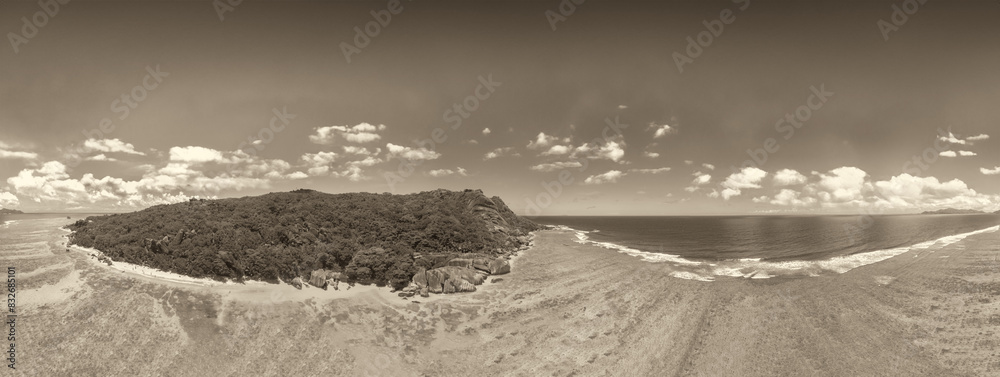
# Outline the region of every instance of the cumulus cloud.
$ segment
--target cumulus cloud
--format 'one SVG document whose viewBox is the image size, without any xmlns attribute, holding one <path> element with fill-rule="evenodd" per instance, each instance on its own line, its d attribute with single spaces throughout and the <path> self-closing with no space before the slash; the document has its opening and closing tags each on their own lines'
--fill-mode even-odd
<svg viewBox="0 0 1000 377">
<path fill-rule="evenodd" d="M 632 172 L 644 174 L 656 174 L 668 172 L 672 169 L 669 167 L 660 167 L 662 168 L 648 169 L 630 169 L 629 172 Z"/>
<path fill-rule="evenodd" d="M 319 176 L 328 174 L 331 170 L 332 165 L 337 159 L 338 155 L 333 152 L 320 152 L 316 153 L 307 153 L 301 156 L 301 160 L 305 162 L 309 176 Z"/>
<path fill-rule="evenodd" d="M 438 158 L 442 155 L 435 151 L 420 147 L 421 148 L 412 148 L 388 143 L 387 146 L 390 158 L 400 158 L 411 161 L 422 160 L 433 160 Z"/>
<path fill-rule="evenodd" d="M 530 167 L 530 170 L 540 172 L 550 172 L 552 171 L 570 168 L 577 168 L 582 167 L 582 164 L 576 161 L 570 161 L 566 162 L 562 162 L 546 163 L 540 164 Z"/>
<path fill-rule="evenodd" d="M 654 123 L 650 123 L 646 130 L 654 130 L 654 139 L 663 137 L 669 134 L 675 133 L 676 129 L 666 124 L 658 125 Z"/>
<path fill-rule="evenodd" d="M 19 205 L 19 200 L 17 196 L 8 192 L 0 192 L 0 208 L 14 207 Z"/>
<path fill-rule="evenodd" d="M 739 172 L 730 175 L 722 184 L 724 188 L 720 194 L 725 201 L 735 196 L 741 195 L 743 189 L 753 189 L 760 188 L 760 182 L 766 177 L 767 173 L 759 168 L 753 167 L 746 167 Z"/>
<path fill-rule="evenodd" d="M 702 166 L 707 169 L 710 170 L 714 170 L 715 168 L 715 166 L 711 164 L 707 163 L 703 163 Z"/>
<path fill-rule="evenodd" d="M 484 128 L 482 131 L 482 134 L 485 135 L 489 135 L 491 132 L 492 131 L 488 128 Z"/>
<path fill-rule="evenodd" d="M 968 187 L 966 183 L 958 179 L 942 182 L 935 177 L 918 177 L 907 174 L 901 174 L 888 180 L 875 182 L 874 186 L 878 194 L 873 204 L 880 207 L 905 208 L 950 207 L 963 208 L 981 208 L 996 204 L 997 196 L 983 195 Z"/>
<path fill-rule="evenodd" d="M 338 134 L 348 142 L 357 143 L 366 143 L 376 141 L 381 139 L 379 132 L 386 130 L 386 126 L 382 124 L 377 126 L 367 123 L 361 123 L 354 126 L 331 126 L 315 128 L 313 134 L 309 136 L 310 141 L 316 144 L 321 144 L 326 145 L 333 144 Z"/>
<path fill-rule="evenodd" d="M 795 170 L 791 169 L 782 169 L 775 173 L 773 179 L 774 185 L 779 186 L 787 186 L 803 184 L 807 182 L 807 177 Z"/>
<path fill-rule="evenodd" d="M 808 185 L 807 189 L 816 191 L 820 200 L 830 205 L 832 203 L 856 203 L 863 199 L 862 192 L 871 185 L 866 183 L 865 179 L 867 175 L 865 171 L 855 167 L 841 167 L 832 170 L 825 174 L 819 174 L 820 178 L 819 182 L 814 184 Z"/>
<path fill-rule="evenodd" d="M 996 175 L 1000 174 L 1000 166 L 998 166 L 992 169 L 984 168 L 980 168 L 981 173 L 985 175 Z"/>
<path fill-rule="evenodd" d="M 433 177 L 443 177 L 455 175 L 466 176 L 468 175 L 466 169 L 458 167 L 454 170 L 450 169 L 442 169 L 432 170 L 427 174 Z"/>
<path fill-rule="evenodd" d="M 597 185 L 607 183 L 614 183 L 618 181 L 626 173 L 616 170 L 612 170 L 605 173 L 591 176 L 585 179 L 584 184 L 593 185 Z"/>
<path fill-rule="evenodd" d="M 660 154 L 655 152 L 653 152 L 645 151 L 644 154 L 645 157 L 652 158 L 656 158 L 660 156 Z"/>
<path fill-rule="evenodd" d="M 812 197 L 803 197 L 801 193 L 797 191 L 789 189 L 782 189 L 769 203 L 774 205 L 787 206 L 801 207 L 813 205 L 817 202 L 817 199 Z"/>
</svg>

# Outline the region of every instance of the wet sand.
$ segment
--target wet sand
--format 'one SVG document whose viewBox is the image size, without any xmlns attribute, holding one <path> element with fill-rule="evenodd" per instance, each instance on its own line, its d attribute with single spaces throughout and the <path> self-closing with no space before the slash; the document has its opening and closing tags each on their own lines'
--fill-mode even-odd
<svg viewBox="0 0 1000 377">
<path fill-rule="evenodd" d="M 308 287 L 309 295 L 273 301 L 274 287 L 254 287 L 256 296 L 228 295 L 217 287 L 196 287 L 113 271 L 59 245 L 61 232 L 48 236 L 49 251 L 0 257 L 7 265 L 19 265 L 27 288 L 18 295 L 25 305 L 19 318 L 18 375 L 210 375 L 533 376 L 649 375 L 664 376 L 773 375 L 864 376 L 965 376 L 1000 375 L 1000 232 L 980 234 L 947 246 L 912 251 L 844 273 L 817 277 L 757 279 L 727 278 L 706 282 L 672 278 L 671 267 L 593 246 L 577 244 L 573 233 L 561 231 L 538 232 L 535 247 L 519 256 L 511 273 L 473 293 L 404 300 L 389 294 L 363 290 L 346 297 L 323 297 L 324 291 Z"/>
</svg>

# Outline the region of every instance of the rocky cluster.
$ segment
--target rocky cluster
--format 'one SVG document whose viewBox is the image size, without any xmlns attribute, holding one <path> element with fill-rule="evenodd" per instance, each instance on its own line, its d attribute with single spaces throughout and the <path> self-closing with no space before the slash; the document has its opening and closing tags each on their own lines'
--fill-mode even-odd
<svg viewBox="0 0 1000 377">
<path fill-rule="evenodd" d="M 421 270 L 414 276 L 410 285 L 406 287 L 398 294 L 402 297 L 411 297 L 418 294 L 424 297 L 428 297 L 430 293 L 443 293 L 474 292 L 477 286 L 486 281 L 488 276 L 505 274 L 510 272 L 509 262 L 503 258 L 475 257 L 473 258 L 455 258 L 447 261 L 445 266 L 426 270 Z"/>
<path fill-rule="evenodd" d="M 291 281 L 291 285 L 298 289 L 302 289 L 303 285 L 308 284 L 326 290 L 331 287 L 335 290 L 339 290 L 339 284 L 343 278 L 343 274 L 340 272 L 336 272 L 329 270 L 319 269 L 311 272 L 310 277 L 308 281 L 304 281 L 301 277 L 297 277 Z"/>
</svg>

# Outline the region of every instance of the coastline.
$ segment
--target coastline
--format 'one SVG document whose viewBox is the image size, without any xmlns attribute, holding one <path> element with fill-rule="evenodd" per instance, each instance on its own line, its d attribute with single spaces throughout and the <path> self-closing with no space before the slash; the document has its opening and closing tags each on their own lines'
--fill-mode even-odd
<svg viewBox="0 0 1000 377">
<path fill-rule="evenodd" d="M 675 265 L 648 262 L 594 245 L 576 243 L 573 231 L 545 230 L 537 232 L 532 248 L 512 257 L 512 271 L 499 282 L 480 285 L 476 292 L 440 295 L 408 301 L 384 291 L 353 288 L 343 297 L 318 289 L 235 287 L 182 284 L 110 269 L 82 253 L 66 253 L 61 232 L 54 232 L 33 268 L 23 268 L 23 283 L 43 286 L 18 293 L 25 299 L 23 332 L 29 334 L 21 344 L 25 374 L 54 376 L 67 369 L 95 375 L 109 375 L 127 371 L 131 375 L 155 375 L 166 369 L 180 376 L 201 376 L 207 367 L 220 374 L 313 374 L 421 376 L 582 375 L 801 375 L 889 375 L 942 376 L 988 375 L 1000 372 L 995 359 L 1000 312 L 995 281 L 1000 281 L 1000 232 L 976 234 L 949 244 L 907 251 L 891 258 L 844 272 L 815 277 L 727 278 L 708 283 L 674 278 Z M 123 349 L 136 356 L 87 364 L 90 359 Z M 54 360 L 43 362 L 39 357 L 54 347 L 61 349 Z M 43 269 L 46 265 L 61 266 L 73 261 L 71 268 Z M 32 245 L 41 243 L 30 239 L 19 241 Z"/>
</svg>

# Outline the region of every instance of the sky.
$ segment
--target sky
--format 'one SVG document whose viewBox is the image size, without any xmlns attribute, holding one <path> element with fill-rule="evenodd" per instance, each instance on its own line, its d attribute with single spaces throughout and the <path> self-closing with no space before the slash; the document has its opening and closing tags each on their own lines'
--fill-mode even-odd
<svg viewBox="0 0 1000 377">
<path fill-rule="evenodd" d="M 0 206 L 32 212 L 119 212 L 196 198 L 238 197 L 305 188 L 328 192 L 410 193 L 438 189 L 478 189 L 501 198 L 517 213 L 531 215 L 688 215 L 909 213 L 948 207 L 1000 210 L 1000 48 L 1000 3 L 993 1 L 657 1 L 477 1 L 225 2 L 57 2 L 0 2 L 0 28 L 7 42 L 0 49 Z"/>
</svg>

